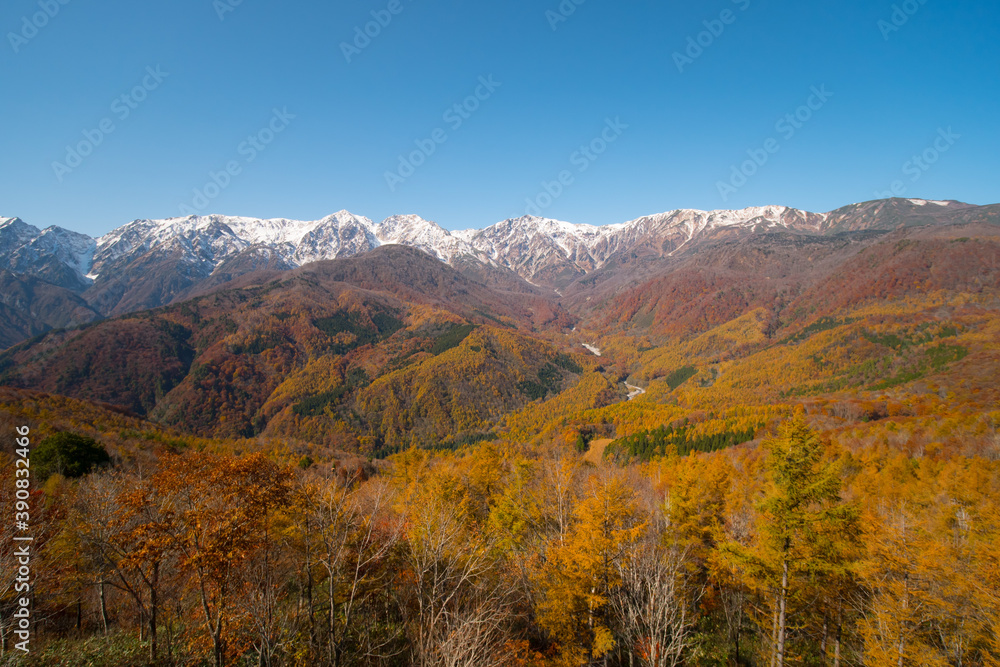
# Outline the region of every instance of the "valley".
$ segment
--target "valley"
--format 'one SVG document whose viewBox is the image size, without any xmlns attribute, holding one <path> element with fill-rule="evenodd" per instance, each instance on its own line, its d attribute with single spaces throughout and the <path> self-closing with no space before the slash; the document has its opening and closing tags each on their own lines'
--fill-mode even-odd
<svg viewBox="0 0 1000 667">
<path fill-rule="evenodd" d="M 600 427 L 617 437 L 698 414 L 696 428 L 707 433 L 731 431 L 738 411 L 743 424 L 765 429 L 802 401 L 892 403 L 924 395 L 956 373 L 970 383 L 968 368 L 987 368 L 999 267 L 998 208 L 886 199 L 817 216 L 774 207 L 741 212 L 671 213 L 655 243 L 635 237 L 651 220 L 597 229 L 539 220 L 529 232 L 507 222 L 479 233 L 449 233 L 412 216 L 392 218 L 378 226 L 345 214 L 305 226 L 321 251 L 290 242 L 306 228 L 286 221 L 255 222 L 218 219 L 132 224 L 91 245 L 73 242 L 95 256 L 88 270 L 79 258 L 76 267 L 101 275 L 112 265 L 120 299 L 105 317 L 82 305 L 76 310 L 94 314 L 88 323 L 59 320 L 60 328 L 13 346 L 0 356 L 0 383 L 114 405 L 201 437 L 294 439 L 314 457 L 341 450 L 378 458 L 414 445 L 433 448 L 496 438 L 546 439 L 558 414 L 563 429 Z M 147 265 L 178 244 L 191 250 L 212 247 L 218 267 L 171 298 L 148 287 Z M 29 242 L 7 262 L 13 267 L 41 237 L 12 222 L 3 229 Z M 265 251 L 276 260 L 232 272 L 233 258 Z M 101 303 L 111 286 L 99 279 L 76 299 Z M 993 387 L 964 388 L 963 395 L 986 410 Z M 504 242 L 507 258 L 483 245 L 488 237 Z M 152 297 L 156 308 L 115 314 Z M 683 251 L 669 241 L 673 229 L 685 236 Z M 22 274 L 11 281 L 44 280 Z M 69 255 L 55 253 L 43 266 Z M 576 269 L 583 277 L 565 282 Z"/>
<path fill-rule="evenodd" d="M 343 212 L 315 224 L 221 218 L 137 222 L 92 241 L 8 219 L 1 225 L 4 351 L 0 355 L 0 423 L 29 429 L 44 451 L 70 434 L 106 453 L 107 461 L 83 475 L 42 467 L 33 492 L 40 514 L 40 598 L 53 651 L 73 652 L 75 620 L 98 636 L 107 613 L 113 639 L 93 642 L 97 664 L 163 664 L 164 642 L 194 664 L 211 653 L 219 665 L 262 654 L 264 641 L 292 665 L 288 646 L 318 664 L 365 664 L 385 646 L 392 655 L 378 664 L 432 664 L 441 651 L 480 651 L 482 664 L 555 666 L 608 658 L 610 664 L 650 663 L 652 636 L 684 664 L 766 664 L 776 652 L 774 610 L 788 606 L 787 649 L 803 664 L 821 664 L 836 653 L 869 665 L 880 655 L 909 664 L 992 664 L 1000 612 L 996 555 L 1000 532 L 1000 207 L 884 199 L 817 215 L 774 206 L 739 212 L 675 212 L 601 229 L 523 218 L 476 232 L 450 233 L 410 215 L 375 224 Z M 909 614 L 911 595 L 921 599 L 921 618 Z"/>
</svg>

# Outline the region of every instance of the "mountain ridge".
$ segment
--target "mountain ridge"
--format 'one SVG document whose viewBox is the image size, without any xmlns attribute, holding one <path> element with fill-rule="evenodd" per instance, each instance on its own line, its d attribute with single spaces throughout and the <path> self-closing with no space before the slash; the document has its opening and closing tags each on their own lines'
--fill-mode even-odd
<svg viewBox="0 0 1000 667">
<path fill-rule="evenodd" d="M 604 251 L 621 245 L 607 240 L 618 235 L 634 237 L 638 233 L 684 230 L 687 234 L 685 244 L 706 231 L 727 227 L 763 224 L 805 231 L 823 232 L 822 224 L 849 206 L 823 214 L 777 205 L 728 210 L 677 209 L 643 216 L 629 221 L 596 226 L 527 215 L 501 221 L 483 228 L 450 231 L 416 214 L 392 215 L 380 222 L 342 210 L 315 221 L 305 221 L 282 218 L 260 218 L 217 214 L 159 219 L 136 219 L 99 237 L 91 237 L 54 225 L 42 231 L 18 218 L 0 218 L 0 256 L 7 255 L 18 242 L 23 248 L 44 239 L 50 254 L 59 256 L 62 262 L 75 269 L 81 278 L 96 281 L 102 269 L 122 257 L 174 243 L 211 262 L 221 255 L 223 260 L 255 246 L 272 246 L 295 266 L 366 251 L 385 244 L 413 245 L 450 264 L 457 255 L 468 254 L 484 259 L 501 260 L 500 245 L 515 246 L 523 237 L 544 236 L 571 257 L 581 249 Z M 919 206 L 934 205 L 950 209 L 972 207 L 959 201 L 904 200 Z"/>
<path fill-rule="evenodd" d="M 766 232 L 824 236 L 846 232 L 963 222 L 1000 222 L 1000 205 L 976 206 L 955 201 L 889 199 L 854 204 L 821 214 L 778 205 L 711 211 L 680 209 L 644 216 L 626 222 L 595 226 L 530 216 L 506 219 L 482 229 L 450 231 L 417 215 L 393 215 L 379 222 L 342 210 L 315 221 L 216 215 L 134 220 L 95 239 L 54 225 L 42 230 L 16 218 L 0 218 L 0 268 L 20 277 L 41 280 L 67 292 L 51 292 L 46 310 L 51 314 L 62 308 L 80 313 L 78 297 L 100 318 L 166 305 L 257 271 L 287 271 L 319 261 L 356 256 L 390 244 L 414 247 L 478 280 L 515 292 L 548 294 L 559 299 L 569 288 L 579 292 L 590 276 L 660 266 L 714 244 L 743 239 Z M 0 343 L 7 346 L 52 327 L 52 321 L 24 310 Z"/>
</svg>

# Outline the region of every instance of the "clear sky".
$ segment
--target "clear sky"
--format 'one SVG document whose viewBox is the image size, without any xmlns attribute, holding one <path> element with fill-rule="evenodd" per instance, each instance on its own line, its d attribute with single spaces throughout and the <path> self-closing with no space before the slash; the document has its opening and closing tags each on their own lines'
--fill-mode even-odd
<svg viewBox="0 0 1000 667">
<path fill-rule="evenodd" d="M 299 0 L 172 0 L 168 2 L 57 0 L 6 0 L 0 10 L 2 103 L 0 107 L 0 216 L 18 216 L 39 227 L 56 224 L 97 236 L 135 218 L 173 217 L 187 211 L 312 220 L 344 208 L 377 220 L 396 213 L 416 213 L 451 229 L 480 227 L 530 211 L 573 222 L 605 224 L 677 208 L 734 208 L 775 203 L 821 212 L 888 193 L 982 204 L 1000 202 L 1000 2 L 982 0 L 659 0 L 372 0 L 333 2 Z"/>
</svg>

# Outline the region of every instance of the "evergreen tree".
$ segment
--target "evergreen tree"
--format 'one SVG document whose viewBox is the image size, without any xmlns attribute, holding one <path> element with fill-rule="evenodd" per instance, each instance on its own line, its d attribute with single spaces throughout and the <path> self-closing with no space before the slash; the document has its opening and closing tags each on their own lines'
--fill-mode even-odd
<svg viewBox="0 0 1000 667">
<path fill-rule="evenodd" d="M 835 574 L 844 570 L 847 549 L 831 550 L 827 547 L 836 541 L 854 542 L 857 531 L 858 509 L 841 501 L 841 464 L 825 458 L 823 442 L 806 424 L 802 411 L 781 425 L 778 437 L 767 442 L 769 485 L 759 507 L 758 534 L 756 543 L 748 547 L 733 543 L 724 546 L 735 566 L 743 568 L 752 581 L 752 587 L 771 598 L 771 666 L 784 667 L 789 653 L 789 629 L 800 624 L 791 621 L 803 613 L 808 591 L 815 593 L 818 577 L 829 573 L 831 582 L 836 580 Z M 768 620 L 760 619 L 762 626 Z"/>
</svg>

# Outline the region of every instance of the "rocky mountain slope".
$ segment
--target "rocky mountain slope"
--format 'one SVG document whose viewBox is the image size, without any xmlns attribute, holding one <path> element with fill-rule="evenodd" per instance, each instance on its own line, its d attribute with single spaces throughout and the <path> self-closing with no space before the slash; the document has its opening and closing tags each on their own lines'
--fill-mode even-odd
<svg viewBox="0 0 1000 667">
<path fill-rule="evenodd" d="M 51 291 L 48 310 L 73 314 L 56 318 L 32 310 L 24 299 L 4 304 L 12 310 L 0 336 L 0 345 L 7 345 L 47 329 L 169 304 L 210 290 L 244 275 L 262 271 L 283 271 L 325 260 L 355 256 L 392 243 L 419 249 L 484 283 L 527 293 L 558 295 L 585 292 L 597 282 L 660 271 L 671 262 L 713 245 L 778 232 L 824 237 L 843 233 L 928 225 L 996 222 L 1000 217 L 1000 206 L 979 207 L 955 202 L 893 199 L 851 205 L 829 213 L 812 213 L 781 206 L 756 207 L 735 211 L 678 210 L 600 227 L 526 216 L 503 221 L 484 229 L 451 232 L 415 215 L 392 216 L 378 223 L 344 210 L 317 221 L 271 220 L 216 215 L 160 220 L 135 220 L 95 240 L 56 226 L 41 230 L 15 218 L 0 218 L 0 268 L 19 278 L 41 281 L 65 292 Z"/>
<path fill-rule="evenodd" d="M 316 437 L 338 446 L 359 449 L 363 440 L 372 451 L 403 446 L 415 438 L 475 437 L 499 417 L 557 389 L 579 368 L 551 345 L 526 333 L 537 328 L 566 328 L 565 314 L 550 304 L 491 290 L 417 249 L 389 245 L 357 257 L 315 262 L 297 269 L 163 308 L 118 317 L 73 330 L 58 331 L 9 349 L 0 359 L 0 383 L 112 404 L 203 435 L 246 436 L 262 434 Z M 330 431 L 330 418 L 340 425 Z"/>
<path fill-rule="evenodd" d="M 533 223 L 523 219 L 457 239 L 487 259 L 453 254 L 453 267 L 421 249 L 390 244 L 292 268 L 298 244 L 277 224 L 268 232 L 271 245 L 246 245 L 230 254 L 226 244 L 239 245 L 238 225 L 206 220 L 199 234 L 172 233 L 167 239 L 182 266 L 189 252 L 202 252 L 211 267 L 217 254 L 228 257 L 201 282 L 171 271 L 155 245 L 135 262 L 161 263 L 160 279 L 123 293 L 128 299 L 159 301 L 187 289 L 189 296 L 80 327 L 52 319 L 52 331 L 0 353 L 0 384 L 116 405 L 199 436 L 290 438 L 377 456 L 415 444 L 438 447 L 488 439 L 503 422 L 513 438 L 532 438 L 582 419 L 587 428 L 665 424 L 680 386 L 693 393 L 688 408 L 702 412 L 717 404 L 775 406 L 789 396 L 819 396 L 839 388 L 900 387 L 959 368 L 949 382 L 977 375 L 969 401 L 992 400 L 1000 292 L 1000 219 L 996 208 L 890 202 L 862 205 L 835 215 L 812 216 L 784 209 L 760 209 L 743 216 L 675 213 L 612 228 L 581 228 L 552 222 L 528 236 Z M 22 296 L 5 310 L 75 298 L 79 320 L 88 315 L 86 302 L 69 290 L 48 294 L 41 280 L 5 273 Z M 513 270 L 583 273 L 558 293 L 525 283 Z M 391 227 L 400 239 L 423 227 L 416 219 L 396 219 Z M 336 225 L 341 240 L 360 227 L 344 218 Z M 424 235 L 427 249 L 454 234 Z M 627 382 L 649 391 L 629 402 Z M 936 392 L 929 381 L 911 390 Z M 335 233 L 332 225 L 305 233 Z M 470 261 L 484 274 L 471 276 Z"/>
</svg>

